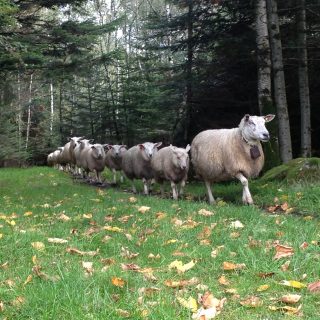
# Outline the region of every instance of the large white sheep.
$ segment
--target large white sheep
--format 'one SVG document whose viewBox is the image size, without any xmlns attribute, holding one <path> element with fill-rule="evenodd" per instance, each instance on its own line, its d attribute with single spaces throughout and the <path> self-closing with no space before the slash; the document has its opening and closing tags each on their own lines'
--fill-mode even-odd
<svg viewBox="0 0 320 320">
<path fill-rule="evenodd" d="M 105 153 L 103 145 L 99 144 L 93 144 L 93 145 L 85 147 L 82 153 L 81 152 L 81 157 L 83 157 L 82 166 L 85 171 L 87 172 L 91 171 L 96 173 L 96 181 L 101 184 L 101 172 L 104 170 L 105 166 Z"/>
<path fill-rule="evenodd" d="M 77 146 L 80 146 L 80 140 L 84 139 L 82 138 L 84 137 L 71 137 L 70 140 L 69 150 L 70 164 L 72 168 L 73 173 L 76 174 L 78 171 L 76 167 L 76 161 L 75 150 Z"/>
<path fill-rule="evenodd" d="M 151 162 L 151 165 L 153 172 L 156 183 L 157 181 L 160 185 L 162 197 L 164 195 L 163 184 L 164 180 L 170 181 L 173 195 L 173 199 L 177 200 L 179 196 L 182 196 L 184 187 L 186 182 L 189 168 L 189 157 L 188 152 L 190 149 L 190 144 L 185 148 L 178 148 L 174 146 L 170 145 L 169 147 L 165 147 L 159 150 L 154 156 Z M 177 186 L 180 182 L 180 191 L 178 190 Z"/>
<path fill-rule="evenodd" d="M 134 179 L 142 179 L 144 186 L 144 194 L 149 194 L 152 178 L 153 180 L 153 173 L 151 167 L 151 160 L 154 155 L 158 150 L 162 142 L 157 143 L 145 142 L 145 143 L 134 146 L 127 151 L 123 156 L 122 161 L 122 168 L 124 173 L 128 179 L 132 181 L 132 189 L 135 194 L 136 190 L 134 183 Z"/>
<path fill-rule="evenodd" d="M 81 139 L 83 140 L 79 140 L 79 145 L 76 146 L 74 150 L 74 153 L 76 161 L 76 166 L 82 170 L 82 175 L 83 175 L 84 178 L 87 177 L 86 172 L 82 167 L 86 165 L 85 161 L 85 157 L 84 159 L 83 153 L 85 149 L 86 148 L 91 146 L 90 141 L 92 140 L 85 139 Z M 81 175 L 81 172 L 79 172 L 80 173 Z"/>
<path fill-rule="evenodd" d="M 123 155 L 127 152 L 127 149 L 125 145 L 105 145 L 108 150 L 106 153 L 105 162 L 106 166 L 113 172 L 113 183 L 115 184 L 117 183 L 116 178 L 116 171 L 120 171 L 120 181 L 123 182 L 123 176 L 121 171 L 122 169 L 122 159 Z"/>
<path fill-rule="evenodd" d="M 226 181 L 236 178 L 243 184 L 243 190 L 242 201 L 246 204 L 251 204 L 253 203 L 248 184 L 248 178 L 258 176 L 264 164 L 264 156 L 260 141 L 265 142 L 269 140 L 269 133 L 265 126 L 265 122 L 269 122 L 275 117 L 274 115 L 260 116 L 255 116 L 245 115 L 241 121 L 238 128 L 228 129 L 207 130 L 199 133 L 193 140 L 191 146 L 191 160 L 196 173 L 205 183 L 210 204 L 215 202 L 211 189 L 212 182 Z"/>
</svg>

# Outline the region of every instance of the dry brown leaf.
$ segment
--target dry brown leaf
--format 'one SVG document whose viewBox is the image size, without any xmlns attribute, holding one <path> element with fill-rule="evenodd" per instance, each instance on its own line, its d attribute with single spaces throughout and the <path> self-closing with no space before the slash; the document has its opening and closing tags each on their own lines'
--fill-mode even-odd
<svg viewBox="0 0 320 320">
<path fill-rule="evenodd" d="M 127 283 L 121 278 L 117 277 L 112 277 L 111 281 L 113 285 L 117 287 L 122 287 L 120 288 L 125 287 L 123 286 Z"/>
<path fill-rule="evenodd" d="M 160 259 L 161 258 L 160 254 L 155 255 L 152 253 L 151 252 L 148 256 L 149 259 Z"/>
<path fill-rule="evenodd" d="M 317 293 L 320 292 L 320 280 L 316 281 L 312 283 L 309 284 L 307 288 L 309 292 L 313 293 Z"/>
<path fill-rule="evenodd" d="M 253 308 L 262 306 L 263 302 L 259 297 L 253 296 L 251 296 L 247 298 L 241 301 L 240 300 L 240 304 L 247 307 L 251 307 Z"/>
<path fill-rule="evenodd" d="M 263 279 L 270 277 L 271 277 L 276 273 L 272 272 L 260 272 L 259 274 L 258 272 L 258 277 L 262 278 Z"/>
<path fill-rule="evenodd" d="M 24 213 L 24 216 L 31 216 L 33 213 L 30 211 L 28 211 Z"/>
<path fill-rule="evenodd" d="M 298 305 L 300 306 L 296 308 L 289 306 L 283 306 L 279 307 L 273 306 L 269 306 L 269 309 L 273 311 L 279 311 L 289 315 L 301 315 L 301 309 L 302 305 Z"/>
<path fill-rule="evenodd" d="M 202 239 L 204 240 L 200 240 L 199 244 L 203 246 L 210 246 L 211 244 L 211 240 L 207 239 Z"/>
<path fill-rule="evenodd" d="M 143 214 L 147 212 L 151 209 L 151 207 L 143 206 L 142 206 L 138 208 L 138 212 L 142 213 Z"/>
<path fill-rule="evenodd" d="M 215 214 L 214 212 L 204 209 L 200 209 L 198 212 L 199 215 L 206 216 L 211 216 Z"/>
<path fill-rule="evenodd" d="M 58 276 L 52 276 L 48 275 L 41 271 L 41 268 L 43 268 L 39 265 L 34 265 L 32 268 L 33 273 L 40 278 L 46 281 L 52 281 L 54 282 L 60 280 L 60 277 Z"/>
<path fill-rule="evenodd" d="M 309 245 L 307 242 L 304 242 L 298 247 L 303 250 L 307 248 Z"/>
<path fill-rule="evenodd" d="M 231 233 L 230 234 L 230 238 L 233 239 L 239 238 L 241 235 L 239 232 L 233 232 Z"/>
<path fill-rule="evenodd" d="M 13 301 L 12 299 L 11 304 L 15 307 L 21 307 L 22 304 L 24 304 L 26 299 L 22 296 L 20 296 L 16 297 Z"/>
<path fill-rule="evenodd" d="M 126 215 L 124 216 L 123 216 L 117 219 L 118 221 L 123 223 L 127 223 L 132 216 L 133 218 L 133 215 Z"/>
<path fill-rule="evenodd" d="M 164 281 L 164 284 L 169 287 L 174 288 L 182 288 L 187 286 L 191 286 L 199 284 L 199 279 L 194 277 L 188 280 L 180 280 L 176 281 L 172 280 L 168 280 Z"/>
<path fill-rule="evenodd" d="M 290 260 L 287 260 L 285 263 L 280 266 L 281 270 L 284 272 L 288 271 L 290 264 Z"/>
<path fill-rule="evenodd" d="M 289 294 L 282 296 L 279 300 L 282 302 L 290 304 L 294 304 L 298 302 L 299 302 L 300 298 L 301 300 L 301 295 L 295 294 Z"/>
<path fill-rule="evenodd" d="M 131 317 L 131 315 L 129 311 L 121 309 L 116 309 L 117 314 L 122 317 L 127 318 Z"/>
<path fill-rule="evenodd" d="M 156 217 L 159 221 L 160 220 L 164 219 L 167 215 L 166 213 L 162 212 L 158 212 L 156 213 Z"/>
<path fill-rule="evenodd" d="M 139 295 L 142 295 L 149 296 L 149 297 L 161 291 L 162 290 L 156 287 L 151 287 L 145 288 L 147 287 L 141 287 L 143 288 L 139 288 L 138 291 Z"/>
<path fill-rule="evenodd" d="M 223 262 L 223 270 L 230 271 L 236 270 L 240 270 L 246 268 L 246 265 L 244 263 L 236 264 L 235 264 L 231 262 Z"/>
<path fill-rule="evenodd" d="M 63 213 L 61 213 L 61 214 L 58 218 L 58 220 L 65 221 L 65 222 L 71 220 L 71 218 Z"/>
<path fill-rule="evenodd" d="M 132 241 L 133 240 L 133 236 L 130 234 L 125 234 L 125 238 L 126 237 L 128 241 Z"/>
<path fill-rule="evenodd" d="M 112 239 L 112 237 L 108 235 L 107 235 L 103 237 L 101 241 L 104 243 L 105 243 Z"/>
<path fill-rule="evenodd" d="M 172 256 L 177 257 L 182 257 L 186 256 L 186 254 L 180 251 L 174 251 L 172 254 Z"/>
<path fill-rule="evenodd" d="M 3 312 L 5 309 L 3 301 L 0 300 L 0 312 Z"/>
<path fill-rule="evenodd" d="M 70 247 L 66 249 L 66 253 L 67 252 L 71 254 L 79 254 L 81 256 L 87 255 L 90 256 L 94 256 L 98 254 L 99 253 L 99 249 L 96 250 L 98 251 L 87 251 L 87 252 L 79 250 L 76 248 L 75 248 Z"/>
<path fill-rule="evenodd" d="M 127 271 L 139 271 L 141 268 L 137 265 L 132 263 L 130 264 L 125 264 L 121 263 L 121 266 L 122 270 Z"/>
<path fill-rule="evenodd" d="M 197 239 L 201 240 L 206 239 L 210 237 L 212 232 L 211 228 L 207 226 L 205 226 L 202 230 L 197 236 Z"/>
<path fill-rule="evenodd" d="M 116 260 L 115 262 L 115 259 L 111 258 L 103 258 L 99 260 L 102 262 L 100 263 L 104 263 L 102 264 L 109 266 L 115 264 Z"/>
<path fill-rule="evenodd" d="M 291 247 L 278 244 L 276 244 L 275 247 L 276 253 L 274 257 L 273 258 L 274 260 L 278 260 L 285 257 L 289 257 L 293 255 L 294 253 L 294 249 Z"/>
<path fill-rule="evenodd" d="M 121 254 L 120 252 L 121 257 L 129 259 L 137 258 L 135 257 L 139 256 L 139 253 L 133 253 L 129 251 L 127 247 L 121 247 Z"/>
<path fill-rule="evenodd" d="M 219 284 L 224 285 L 230 285 L 230 283 L 224 275 L 222 275 L 218 280 Z"/>
<path fill-rule="evenodd" d="M 31 282 L 33 278 L 32 275 L 28 275 L 26 281 L 25 279 L 24 285 L 25 285 Z"/>
<path fill-rule="evenodd" d="M 136 198 L 132 196 L 133 197 L 129 197 L 129 199 L 128 199 L 130 203 L 134 203 L 137 202 L 137 198 Z"/>
</svg>

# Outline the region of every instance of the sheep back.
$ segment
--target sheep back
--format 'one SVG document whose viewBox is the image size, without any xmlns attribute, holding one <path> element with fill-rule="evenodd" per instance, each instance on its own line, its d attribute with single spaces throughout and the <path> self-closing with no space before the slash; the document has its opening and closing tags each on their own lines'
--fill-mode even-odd
<svg viewBox="0 0 320 320">
<path fill-rule="evenodd" d="M 226 181 L 235 178 L 235 174 L 242 173 L 246 178 L 258 176 L 264 164 L 264 156 L 260 141 L 257 145 L 259 149 L 261 156 L 255 159 L 251 159 L 250 148 L 251 148 L 242 138 L 241 133 L 239 128 L 234 128 L 232 129 L 225 129 L 207 130 L 199 133 L 192 142 L 191 147 L 191 160 L 197 175 L 203 179 L 211 182 Z"/>
</svg>

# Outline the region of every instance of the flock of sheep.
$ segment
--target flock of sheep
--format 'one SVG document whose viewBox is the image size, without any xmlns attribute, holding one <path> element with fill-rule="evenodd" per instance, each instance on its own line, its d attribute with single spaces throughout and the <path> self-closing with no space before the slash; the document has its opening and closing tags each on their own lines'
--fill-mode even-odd
<svg viewBox="0 0 320 320">
<path fill-rule="evenodd" d="M 69 142 L 48 155 L 48 165 L 68 170 L 75 174 L 81 174 L 87 179 L 89 172 L 95 172 L 97 182 L 101 183 L 101 173 L 107 166 L 113 173 L 113 182 L 116 183 L 116 172 L 119 171 L 123 180 L 122 172 L 132 183 L 132 191 L 136 193 L 134 179 L 142 179 L 144 187 L 144 194 L 149 194 L 151 185 L 154 181 L 160 184 L 162 196 L 164 192 L 163 187 L 163 181 L 169 181 L 171 184 L 173 199 L 177 200 L 183 193 L 183 189 L 187 180 L 189 168 L 189 150 L 191 150 L 191 160 L 198 178 L 204 181 L 207 189 L 208 199 L 211 205 L 215 202 L 211 189 L 211 183 L 230 180 L 235 178 L 239 180 L 243 186 L 243 192 L 242 199 L 245 204 L 253 204 L 248 184 L 248 178 L 258 176 L 264 164 L 264 156 L 260 141 L 265 142 L 269 140 L 269 133 L 264 125 L 273 119 L 275 115 L 257 116 L 245 115 L 237 128 L 208 130 L 200 132 L 186 148 L 179 148 L 171 145 L 160 149 L 162 143 L 145 142 L 127 149 L 126 145 L 92 144 L 90 140 L 79 137 L 72 137 Z"/>
</svg>

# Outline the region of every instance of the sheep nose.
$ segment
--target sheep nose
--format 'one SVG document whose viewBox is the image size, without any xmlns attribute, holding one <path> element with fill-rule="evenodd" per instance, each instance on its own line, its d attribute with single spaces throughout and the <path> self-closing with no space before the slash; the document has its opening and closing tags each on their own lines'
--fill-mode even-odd
<svg viewBox="0 0 320 320">
<path fill-rule="evenodd" d="M 263 133 L 263 138 L 267 140 L 269 140 L 270 136 L 269 133 Z"/>
</svg>

